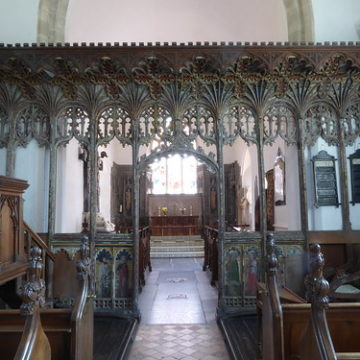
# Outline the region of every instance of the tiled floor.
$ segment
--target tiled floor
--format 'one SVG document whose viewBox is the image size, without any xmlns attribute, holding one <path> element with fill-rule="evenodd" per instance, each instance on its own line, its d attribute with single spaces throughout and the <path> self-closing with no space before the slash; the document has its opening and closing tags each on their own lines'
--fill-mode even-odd
<svg viewBox="0 0 360 360">
<path fill-rule="evenodd" d="M 147 279 L 146 285 L 139 298 L 139 304 L 142 317 L 141 323 L 129 357 L 130 360 L 179 359 L 189 360 L 196 359 L 213 360 L 217 359 L 225 360 L 229 358 L 222 336 L 215 322 L 215 315 L 217 303 L 217 290 L 211 286 L 207 273 L 202 271 L 203 258 L 174 258 L 172 259 L 152 259 L 153 270 Z"/>
<path fill-rule="evenodd" d="M 210 324 L 188 325 L 142 325 L 139 329 L 130 354 L 130 360 L 152 360 L 157 359 L 170 360 L 193 360 L 197 359 L 206 360 L 225 360 L 229 359 L 220 331 L 214 321 Z"/>
</svg>

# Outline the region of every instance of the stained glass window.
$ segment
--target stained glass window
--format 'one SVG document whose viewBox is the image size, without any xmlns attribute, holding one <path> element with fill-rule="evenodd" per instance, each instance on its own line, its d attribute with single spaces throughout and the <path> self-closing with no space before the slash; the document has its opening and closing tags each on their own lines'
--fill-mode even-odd
<svg viewBox="0 0 360 360">
<path fill-rule="evenodd" d="M 197 160 L 192 156 L 181 156 L 176 154 L 156 161 L 151 165 L 152 189 L 152 194 L 193 194 L 197 193 Z"/>
<path fill-rule="evenodd" d="M 192 156 L 188 156 L 188 157 L 183 158 L 183 163 L 182 165 L 184 177 L 183 175 L 183 193 L 188 194 L 193 194 L 197 192 L 197 163 L 196 159 Z"/>
<path fill-rule="evenodd" d="M 152 166 L 152 183 L 153 187 L 152 190 L 154 194 L 162 194 L 166 193 L 167 186 L 166 185 L 167 179 L 166 164 L 166 160 L 165 158 L 161 158 L 160 160 L 153 163 Z"/>
</svg>

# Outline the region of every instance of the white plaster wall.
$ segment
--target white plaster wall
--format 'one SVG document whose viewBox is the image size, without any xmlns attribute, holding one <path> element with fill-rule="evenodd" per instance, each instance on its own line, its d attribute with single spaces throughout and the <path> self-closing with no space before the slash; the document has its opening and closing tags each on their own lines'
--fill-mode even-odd
<svg viewBox="0 0 360 360">
<path fill-rule="evenodd" d="M 122 42 L 157 41 L 163 42 L 212 41 L 284 41 L 288 40 L 286 11 L 282 0 L 226 0 L 222 1 L 212 0 L 186 0 L 176 3 L 163 0 L 135 0 L 131 2 L 118 0 L 70 0 L 67 14 L 65 34 L 66 41 Z M 314 17 L 315 41 L 360 41 L 360 0 L 313 0 L 312 5 Z M 2 0 L 0 4 L 0 42 L 13 43 L 36 42 L 37 34 L 39 0 Z"/>
<path fill-rule="evenodd" d="M 285 146 L 285 154 L 284 152 L 285 160 L 286 182 L 286 206 L 275 206 L 275 222 L 278 223 L 278 218 L 281 217 L 287 218 L 288 230 L 301 230 L 301 218 L 300 195 L 299 179 L 298 162 L 298 154 L 296 146 Z"/>
<path fill-rule="evenodd" d="M 287 146 L 281 138 L 277 138 L 275 142 L 272 146 L 268 145 L 264 147 L 264 162 L 265 172 L 273 169 L 279 147 L 285 159 L 285 179 L 286 201 L 285 205 L 274 206 L 274 228 L 279 231 L 286 230 L 296 231 L 301 229 L 299 182 L 297 154 L 297 150 L 295 146 Z"/>
<path fill-rule="evenodd" d="M 241 160 L 244 156 L 244 150 L 246 149 L 246 145 L 243 140 L 239 139 L 237 139 L 231 146 L 229 145 L 224 146 L 223 150 L 224 162 L 225 164 L 229 164 L 234 162 L 237 161 L 240 165 Z"/>
<path fill-rule="evenodd" d="M 98 151 L 99 155 L 103 150 L 107 153 L 107 157 L 102 159 L 103 163 L 103 169 L 100 173 L 99 177 L 100 193 L 100 212 L 104 219 L 111 222 L 111 170 L 114 164 L 114 163 L 124 165 L 132 165 L 132 151 L 131 147 L 127 146 L 124 148 L 117 140 L 113 140 L 111 143 L 106 146 L 99 147 Z"/>
<path fill-rule="evenodd" d="M 248 146 L 242 139 L 237 139 L 232 146 L 225 146 L 223 151 L 225 164 L 233 163 L 235 161 L 239 162 L 240 167 L 240 171 L 242 186 L 243 188 L 247 188 L 247 193 L 246 195 L 250 205 L 249 206 L 250 227 L 249 230 L 254 231 L 255 227 L 255 208 L 256 200 L 258 196 L 258 192 L 257 185 L 258 165 L 257 158 L 257 150 L 255 145 Z"/>
<path fill-rule="evenodd" d="M 0 43 L 31 43 L 36 42 L 37 36 L 37 24 L 38 14 L 39 0 L 10 0 L 12 1 L 2 0 L 0 3 Z"/>
<path fill-rule="evenodd" d="M 305 149 L 306 178 L 307 183 L 308 205 L 308 214 L 309 230 L 342 230 L 342 221 L 341 206 L 337 207 L 333 206 L 322 206 L 317 208 L 314 206 L 315 202 L 314 175 L 313 177 L 313 165 L 311 160 L 313 156 L 318 154 L 319 151 L 326 150 L 331 155 L 338 159 L 337 148 L 333 146 L 327 146 L 324 140 L 320 138 L 313 147 Z M 341 202 L 340 191 L 338 160 L 335 162 L 336 168 L 337 185 L 339 202 Z"/>
<path fill-rule="evenodd" d="M 360 0 L 313 0 L 312 4 L 314 16 L 314 25 L 315 41 L 323 42 L 326 41 L 360 41 Z"/>
<path fill-rule="evenodd" d="M 282 139 L 277 138 L 277 140 L 272 145 L 268 145 L 264 146 L 264 164 L 265 172 L 269 171 L 269 170 L 273 169 L 275 160 L 277 156 L 278 151 L 279 147 L 284 155 L 284 143 Z"/>
<path fill-rule="evenodd" d="M 99 147 L 98 152 L 100 155 L 102 151 L 106 151 L 108 157 L 102 158 L 103 170 L 99 172 L 99 184 L 100 193 L 99 210 L 101 214 L 105 220 L 110 220 L 111 194 L 111 177 L 112 155 L 112 145 L 110 144 L 107 148 L 103 147 Z"/>
<path fill-rule="evenodd" d="M 349 201 L 350 201 L 349 207 L 350 213 L 350 220 L 352 227 L 353 230 L 360 230 L 360 204 L 358 203 L 354 205 L 351 204 L 352 197 L 351 180 L 350 161 L 348 160 L 347 162 L 348 180 Z M 358 139 L 353 146 L 347 146 L 346 149 L 346 155 L 347 157 L 353 154 L 356 150 L 360 148 L 360 139 Z"/>
<path fill-rule="evenodd" d="M 0 151 L 0 175 L 5 175 L 6 173 L 6 150 L 5 148 L 1 148 Z"/>
<path fill-rule="evenodd" d="M 56 215 L 55 232 L 68 233 L 80 232 L 82 228 L 83 198 L 83 165 L 82 161 L 78 159 L 78 155 L 79 143 L 73 138 L 66 147 L 61 147 L 58 149 L 57 178 L 56 209 Z"/>
<path fill-rule="evenodd" d="M 113 148 L 113 161 L 118 164 L 127 165 L 131 165 L 132 163 L 132 150 L 131 146 L 127 146 L 123 147 L 120 143 L 116 142 L 118 143 L 114 143 Z"/>
<path fill-rule="evenodd" d="M 280 148 L 284 156 L 284 144 L 282 139 L 277 138 L 274 144 L 264 146 L 264 167 L 265 173 L 270 170 L 274 168 L 274 163 L 277 156 L 278 150 Z M 288 225 L 287 218 L 283 218 L 282 216 L 279 216 L 279 210 L 281 214 L 283 210 L 277 208 L 282 208 L 287 205 L 279 206 L 274 206 L 274 225 L 277 230 L 287 230 Z M 285 160 L 285 167 L 286 165 L 286 158 Z"/>
<path fill-rule="evenodd" d="M 248 230 L 255 231 L 255 209 L 256 201 L 258 197 L 259 193 L 258 188 L 258 170 L 257 151 L 257 147 L 254 145 L 248 146 L 244 143 L 244 155 L 241 161 L 242 181 L 242 186 L 248 189 L 247 198 L 250 204 L 249 208 L 250 214 L 250 229 Z"/>
<path fill-rule="evenodd" d="M 210 153 L 215 154 L 215 162 L 217 158 L 217 153 L 216 146 L 212 144 L 209 145 L 205 143 L 202 139 L 198 138 L 197 137 L 195 148 L 199 148 L 199 147 L 203 150 L 206 155 L 209 155 Z M 224 155 L 225 157 L 225 154 Z"/>
<path fill-rule="evenodd" d="M 313 169 L 311 159 L 312 156 L 310 147 L 306 147 L 304 150 L 304 158 L 306 177 L 307 200 L 307 206 L 308 226 L 308 230 L 315 230 L 315 221 L 314 217 L 315 213 L 315 209 L 314 205 L 315 199 L 314 180 L 313 175 Z"/>
<path fill-rule="evenodd" d="M 222 0 L 185 0 L 176 2 L 164 0 L 104 0 L 100 1 L 90 0 L 71 0 L 69 4 L 66 22 L 65 39 L 70 42 L 156 42 L 221 41 L 284 41 L 288 40 L 287 31 L 287 24 L 285 8 L 282 0 Z"/>
<path fill-rule="evenodd" d="M 139 157 L 143 156 L 143 155 L 147 156 L 149 155 L 151 150 L 150 145 L 149 146 L 141 145 L 139 148 Z M 130 155 L 130 159 L 132 159 L 132 155 Z M 121 151 L 120 149 L 119 151 Z M 129 161 L 128 159 L 127 161 Z"/>
<path fill-rule="evenodd" d="M 277 138 L 274 144 L 264 146 L 264 167 L 265 173 L 270 170 L 274 168 L 274 163 L 277 156 L 278 151 L 279 147 L 285 157 L 284 150 L 284 143 L 282 139 Z M 274 206 L 274 226 L 276 230 L 280 231 L 284 230 L 288 230 L 288 220 L 284 208 L 287 208 L 288 204 L 280 206 Z M 286 168 L 287 162 L 285 158 L 285 166 Z M 285 217 L 284 215 L 285 212 Z"/>
<path fill-rule="evenodd" d="M 26 148 L 18 148 L 16 152 L 15 177 L 20 179 L 27 180 L 29 184 L 29 188 L 25 192 L 23 196 L 24 200 L 24 219 L 35 232 L 47 232 L 48 198 L 48 183 L 49 161 L 48 151 L 43 148 L 39 148 L 36 141 L 32 140 Z"/>
<path fill-rule="evenodd" d="M 116 141 L 112 141 L 107 147 L 99 147 L 98 151 L 99 155 L 103 150 L 107 153 L 107 157 L 102 159 L 103 163 L 103 170 L 99 172 L 100 200 L 100 212 L 105 219 L 105 220 L 110 221 L 111 219 L 111 169 L 113 165 L 114 161 L 114 157 L 122 148 L 120 144 Z"/>
</svg>

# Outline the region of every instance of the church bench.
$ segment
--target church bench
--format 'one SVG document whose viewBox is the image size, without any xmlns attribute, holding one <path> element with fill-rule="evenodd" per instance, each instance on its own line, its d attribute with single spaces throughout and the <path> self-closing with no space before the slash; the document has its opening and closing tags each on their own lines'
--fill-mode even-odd
<svg viewBox="0 0 360 360">
<path fill-rule="evenodd" d="M 336 301 L 356 301 L 360 300 L 360 289 L 350 284 L 353 282 L 359 282 L 360 278 L 360 231 L 310 231 L 308 234 L 309 243 L 318 243 L 321 247 L 321 251 L 325 258 L 324 275 L 330 284 L 330 288 L 329 297 Z"/>
<path fill-rule="evenodd" d="M 51 350 L 51 359 L 61 360 L 62 359 L 70 359 L 72 337 L 73 339 L 71 317 L 72 319 L 72 309 L 42 309 L 40 312 L 42 326 L 50 344 Z M 1 359 L 13 359 L 23 332 L 25 324 L 25 317 L 21 315 L 20 310 L 16 309 L 17 310 L 4 310 L 0 311 L 0 349 Z"/>
<path fill-rule="evenodd" d="M 42 250 L 37 247 L 32 247 L 29 252 L 30 255 L 27 276 L 27 281 L 19 288 L 19 294 L 23 301 L 19 310 L 0 310 L 0 351 L 1 359 L 28 360 L 51 360 L 51 351 L 49 341 L 42 327 L 39 307 L 43 300 L 43 296 L 45 289 L 45 285 L 41 277 L 44 267 L 41 256 Z"/>
<path fill-rule="evenodd" d="M 360 333 L 360 303 L 330 303 L 329 308 L 326 312 L 328 325 L 332 341 L 336 352 L 360 352 L 359 331 Z M 285 360 L 295 356 L 299 356 L 302 344 L 299 341 L 305 334 L 308 329 L 310 321 L 311 304 L 308 303 L 304 304 L 282 304 L 283 334 L 284 352 Z"/>
<path fill-rule="evenodd" d="M 64 359 L 69 358 L 71 337 L 71 313 L 70 309 L 51 309 L 47 310 L 40 310 L 40 314 L 42 326 L 50 344 L 51 352 L 51 359 Z M 4 310 L 0 311 L 0 349 L 1 359 L 13 359 L 19 345 L 24 329 L 26 319 L 17 308 L 16 310 Z"/>
<path fill-rule="evenodd" d="M 320 244 L 311 244 L 309 248 L 309 273 L 305 279 L 305 283 L 307 290 L 307 296 L 311 301 L 310 318 L 304 335 L 299 342 L 299 359 L 306 359 L 313 360 L 360 359 L 359 345 L 357 343 L 357 336 L 359 328 L 359 317 L 358 304 L 341 303 L 333 304 L 329 310 L 329 300 L 328 296 L 330 288 L 328 283 L 323 276 L 324 261 L 324 257 L 320 250 Z M 341 310 L 335 320 L 332 312 L 335 310 Z M 340 339 L 341 345 L 336 341 Z M 354 308 L 357 308 L 353 314 Z"/>
<path fill-rule="evenodd" d="M 0 359 L 43 360 L 50 359 L 50 350 L 52 359 L 92 359 L 93 329 L 93 304 L 92 297 L 89 293 L 91 280 L 91 267 L 90 252 L 87 236 L 83 237 L 77 262 L 70 259 L 68 263 L 61 262 L 60 266 L 66 264 L 57 272 L 60 282 L 60 289 L 65 291 L 66 295 L 73 294 L 74 304 L 72 309 L 40 309 L 40 305 L 45 305 L 45 278 L 49 279 L 53 275 L 45 265 L 56 258 L 47 245 L 22 219 L 22 200 L 21 195 L 28 185 L 25 181 L 0 176 L 0 285 L 22 281 L 26 273 L 28 279 L 18 290 L 15 286 L 10 289 L 24 300 L 19 310 L 0 310 Z M 54 298 L 49 298 L 47 305 L 52 305 Z"/>
<path fill-rule="evenodd" d="M 48 359 L 60 360 L 65 359 L 92 359 L 93 327 L 93 304 L 91 296 L 88 295 L 89 286 L 90 264 L 88 256 L 88 247 L 84 238 L 80 251 L 80 260 L 77 265 L 78 274 L 80 278 L 77 294 L 73 308 L 49 309 L 37 309 L 39 316 L 37 323 L 42 325 L 39 337 L 40 341 L 44 337 L 49 344 L 49 355 Z M 0 310 L 0 359 L 14 359 L 15 353 L 19 352 L 19 346 L 23 342 L 23 338 L 31 338 L 31 330 L 28 337 L 26 334 L 27 323 L 31 322 L 31 316 L 24 317 L 21 309 L 13 309 L 9 310 Z M 37 258 L 38 274 L 42 273 L 43 265 L 41 257 Z M 45 360 L 46 359 L 38 355 L 29 359 Z M 39 299 L 44 296 L 45 288 L 44 292 L 39 295 Z M 40 248 L 36 248 L 38 252 L 41 252 Z M 23 350 L 26 351 L 26 345 Z M 20 358 L 24 360 L 29 358 Z M 33 328 L 39 327 L 34 325 Z"/>
<path fill-rule="evenodd" d="M 88 282 L 84 281 L 82 289 L 76 300 L 73 309 L 41 309 L 40 312 L 41 323 L 50 344 L 51 352 L 51 359 L 55 360 L 72 359 L 92 359 L 93 327 L 93 304 L 91 299 L 88 295 Z M 13 309 L 11 310 L 0 310 L 0 349 L 1 359 L 13 359 L 23 334 L 27 319 L 22 315 L 20 309 Z"/>
<path fill-rule="evenodd" d="M 287 290 L 278 287 L 276 278 L 277 270 L 277 261 L 274 251 L 274 245 L 272 237 L 268 235 L 267 248 L 267 286 L 265 292 L 263 286 L 258 286 L 257 304 L 261 315 L 261 325 L 259 329 L 259 342 L 262 352 L 264 360 L 269 359 L 273 360 L 288 359 L 317 359 L 317 356 L 311 357 L 311 353 L 303 354 L 304 349 L 312 349 L 316 348 L 309 345 L 307 337 L 311 326 L 312 309 L 310 303 L 301 303 L 289 296 L 282 296 L 283 299 L 292 300 L 293 303 L 282 303 L 280 299 L 280 294 L 286 294 Z M 335 351 L 339 352 L 338 358 L 352 358 L 350 356 L 359 356 L 354 358 L 360 359 L 360 343 L 358 339 L 358 335 L 360 330 L 360 303 L 331 303 L 327 312 L 328 337 L 330 342 L 334 345 Z"/>
</svg>

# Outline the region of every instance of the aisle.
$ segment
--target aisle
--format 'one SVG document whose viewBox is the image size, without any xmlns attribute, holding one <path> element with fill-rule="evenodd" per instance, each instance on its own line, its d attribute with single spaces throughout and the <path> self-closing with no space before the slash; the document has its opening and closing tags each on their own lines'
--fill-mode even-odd
<svg viewBox="0 0 360 360">
<path fill-rule="evenodd" d="M 133 360 L 154 359 L 206 359 L 211 360 L 220 359 L 225 360 L 229 358 L 222 336 L 215 322 L 215 315 L 217 303 L 217 290 L 210 286 L 208 274 L 202 271 L 203 258 L 173 258 L 171 259 L 152 259 L 153 272 L 149 276 L 145 287 L 139 298 L 139 305 L 142 316 L 142 320 L 130 353 L 129 359 Z"/>
</svg>

